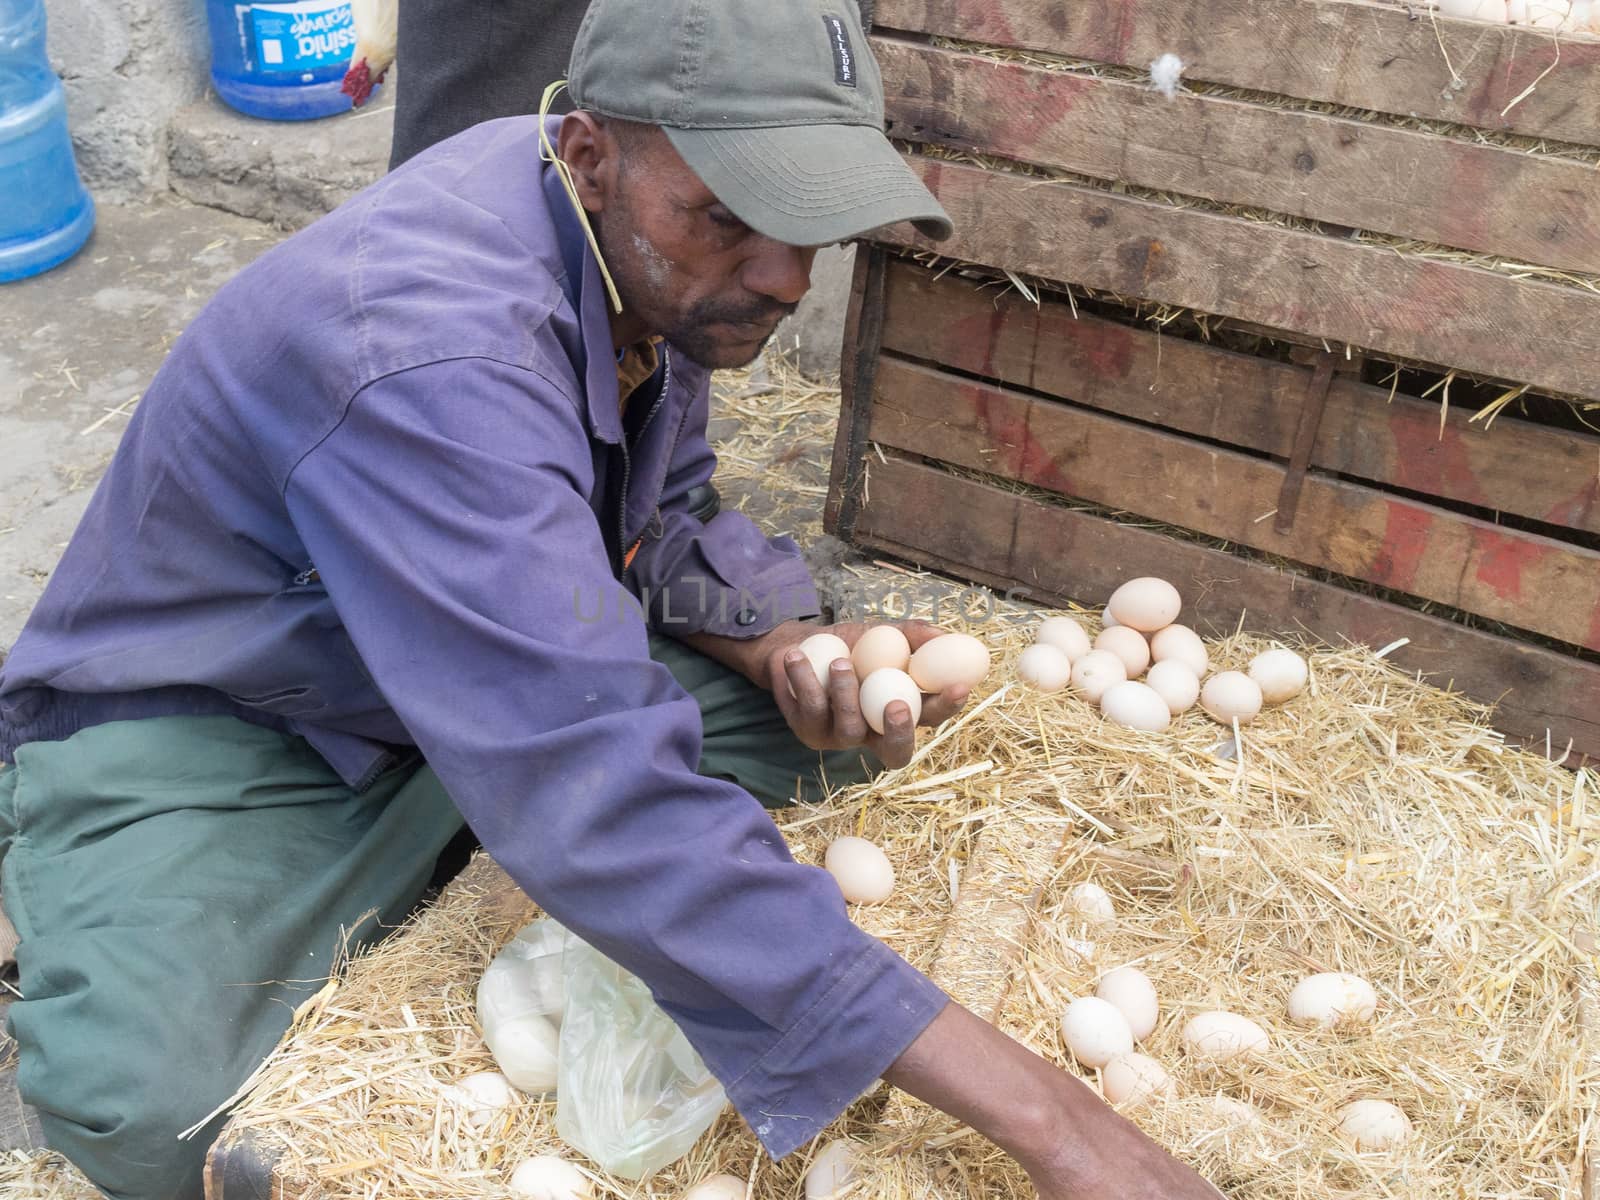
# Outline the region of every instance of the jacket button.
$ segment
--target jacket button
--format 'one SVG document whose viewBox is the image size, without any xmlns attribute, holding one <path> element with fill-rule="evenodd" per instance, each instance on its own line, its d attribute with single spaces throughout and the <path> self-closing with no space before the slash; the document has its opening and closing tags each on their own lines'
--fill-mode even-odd
<svg viewBox="0 0 1600 1200">
<path fill-rule="evenodd" d="M 758 615 L 755 611 L 748 609 L 742 609 L 735 617 L 735 623 L 742 627 L 746 627 L 752 624 L 758 619 Z"/>
</svg>

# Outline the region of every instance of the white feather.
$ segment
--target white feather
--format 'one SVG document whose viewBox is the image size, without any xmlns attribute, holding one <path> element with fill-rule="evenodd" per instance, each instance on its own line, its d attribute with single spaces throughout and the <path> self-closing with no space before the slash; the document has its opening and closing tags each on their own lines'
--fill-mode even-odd
<svg viewBox="0 0 1600 1200">
<path fill-rule="evenodd" d="M 1186 64 L 1175 54 L 1169 53 L 1161 56 L 1150 67 L 1151 81 L 1156 90 L 1170 100 L 1175 98 L 1181 87 L 1181 77 Z"/>
</svg>

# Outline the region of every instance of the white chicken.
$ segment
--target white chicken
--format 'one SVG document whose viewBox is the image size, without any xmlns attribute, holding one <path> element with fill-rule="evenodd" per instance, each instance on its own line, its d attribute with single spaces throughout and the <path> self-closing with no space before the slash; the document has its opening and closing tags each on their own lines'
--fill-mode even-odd
<svg viewBox="0 0 1600 1200">
<path fill-rule="evenodd" d="M 366 101 L 394 61 L 396 54 L 399 0 L 350 0 L 354 26 L 357 38 L 350 65 L 344 78 L 341 90 L 352 97 L 352 105 L 357 108 Z"/>
</svg>

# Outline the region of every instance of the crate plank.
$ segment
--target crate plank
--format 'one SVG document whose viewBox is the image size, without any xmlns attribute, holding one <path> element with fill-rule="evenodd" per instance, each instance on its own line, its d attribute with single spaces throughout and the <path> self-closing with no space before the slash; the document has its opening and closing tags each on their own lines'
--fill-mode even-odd
<svg viewBox="0 0 1600 1200">
<path fill-rule="evenodd" d="M 1293 527 L 1282 534 L 1268 518 L 1276 512 L 1287 469 L 1283 465 L 1114 417 L 885 357 L 878 367 L 869 435 L 875 442 L 1200 532 L 1478 614 L 1590 649 L 1600 650 L 1600 552 L 1496 525 L 1320 473 L 1307 475 Z"/>
<path fill-rule="evenodd" d="M 875 28 L 936 35 L 1008 48 L 1029 49 L 1144 70 L 1163 53 L 1177 53 L 1187 65 L 1184 78 L 1392 114 L 1421 117 L 1588 145 L 1600 141 L 1600 40 L 1557 39 L 1547 31 L 1412 15 L 1404 8 L 1352 0 L 1105 0 L 1095 3 L 1066 3 L 1056 0 L 878 0 Z"/>
<path fill-rule="evenodd" d="M 1050 504 L 890 455 L 889 461 L 868 463 L 871 497 L 858 514 L 854 537 L 857 544 L 1000 589 L 1021 585 L 1039 602 L 1103 604 L 1114 588 L 1129 577 L 1150 574 L 1178 580 L 1197 628 L 1216 635 L 1231 632 L 1243 617 L 1245 629 L 1280 636 L 1300 629 L 1328 644 L 1388 645 L 1404 637 L 1411 641 L 1389 657 L 1398 665 L 1497 708 L 1496 727 L 1542 746 L 1549 738 L 1558 757 L 1570 741 L 1574 756 L 1600 757 L 1600 665 L 1507 639 L 1168 535 Z"/>
<path fill-rule="evenodd" d="M 1287 458 L 1309 372 L 1301 366 L 1234 352 L 1091 316 L 1049 299 L 1036 306 L 1013 291 L 982 289 L 954 275 L 941 278 L 902 260 L 890 265 L 882 343 L 886 349 L 1172 429 Z M 1444 412 L 1439 405 L 1338 375 L 1329 398 L 1311 464 L 1327 471 L 1596 534 L 1600 532 L 1600 437 L 1502 416 L 1487 430 L 1458 405 Z"/>
<path fill-rule="evenodd" d="M 874 49 L 884 76 L 889 133 L 898 138 L 1009 158 L 1144 187 L 1268 210 L 1576 271 L 1600 273 L 1600 172 L 1584 163 L 1315 113 L 1190 94 L 1169 101 L 1140 83 L 1064 73 L 893 38 L 874 38 Z"/>
<path fill-rule="evenodd" d="M 1451 262 L 1397 255 L 1390 250 L 1203 211 L 1180 209 L 1095 189 L 913 155 L 909 162 L 951 215 L 956 233 L 945 242 L 932 242 L 899 225 L 880 232 L 884 240 L 960 259 L 1304 333 L 1395 357 L 1444 364 L 1466 372 L 1600 400 L 1600 293 L 1512 277 Z"/>
</svg>

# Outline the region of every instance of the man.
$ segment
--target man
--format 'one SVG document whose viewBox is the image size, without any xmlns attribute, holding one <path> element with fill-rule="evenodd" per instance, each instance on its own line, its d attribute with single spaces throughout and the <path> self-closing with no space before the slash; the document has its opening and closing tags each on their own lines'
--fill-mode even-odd
<svg viewBox="0 0 1600 1200">
<path fill-rule="evenodd" d="M 217 1106 L 275 1044 L 295 1003 L 326 974 L 339 931 L 373 910 L 390 923 L 413 906 L 462 817 L 509 874 L 545 909 L 649 984 L 774 1156 L 802 1146 L 880 1076 L 954 1113 L 1018 1156 L 1048 1199 L 1215 1194 L 1065 1074 L 950 1002 L 926 978 L 852 924 L 829 877 L 794 863 L 754 795 L 778 804 L 824 750 L 905 762 L 914 740 L 908 708 L 894 705 L 883 736 L 865 730 L 845 664 L 822 687 L 795 648 L 816 605 L 796 549 L 730 512 L 700 523 L 685 501 L 715 466 L 705 439 L 709 368 L 749 362 L 806 289 L 812 247 L 907 218 L 940 235 L 949 221 L 883 138 L 881 86 L 851 5 L 836 0 L 597 0 L 573 54 L 574 113 L 559 121 L 558 165 L 541 162 L 538 119 L 494 121 L 441 144 L 268 254 L 224 288 L 172 349 L 0 680 L 0 834 L 2 899 L 18 925 L 20 1085 L 53 1143 L 118 1200 L 197 1198 L 205 1140 L 174 1136 Z M 956 690 L 928 700 L 924 719 L 937 724 L 966 699 Z"/>
</svg>

